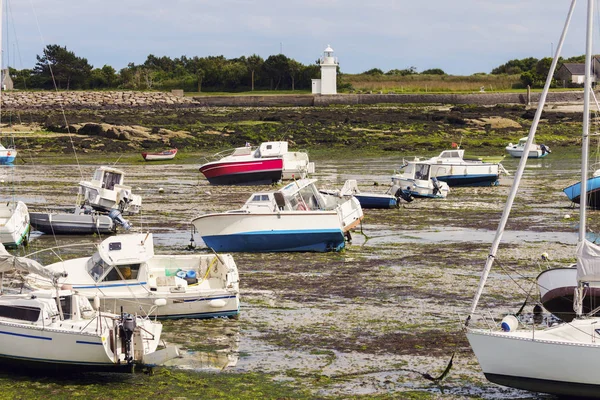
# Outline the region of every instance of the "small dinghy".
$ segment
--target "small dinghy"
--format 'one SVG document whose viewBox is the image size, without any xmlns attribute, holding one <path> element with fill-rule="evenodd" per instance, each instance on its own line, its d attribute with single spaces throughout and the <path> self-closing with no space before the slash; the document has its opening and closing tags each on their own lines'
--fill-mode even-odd
<svg viewBox="0 0 600 400">
<path fill-rule="evenodd" d="M 176 155 L 178 150 L 175 148 L 176 149 L 171 149 L 159 152 L 142 152 L 141 154 L 145 161 L 156 161 L 169 160 L 174 159 Z"/>
</svg>

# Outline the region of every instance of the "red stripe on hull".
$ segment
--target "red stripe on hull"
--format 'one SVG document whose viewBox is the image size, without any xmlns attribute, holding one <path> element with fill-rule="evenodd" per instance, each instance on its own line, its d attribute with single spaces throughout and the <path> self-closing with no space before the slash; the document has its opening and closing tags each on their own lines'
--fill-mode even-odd
<svg viewBox="0 0 600 400">
<path fill-rule="evenodd" d="M 254 161 L 218 162 L 205 164 L 199 168 L 204 175 L 208 179 L 223 177 L 230 175 L 245 174 L 257 174 L 272 171 L 282 171 L 283 167 L 283 159 L 279 158 L 272 159 L 263 159 Z"/>
</svg>

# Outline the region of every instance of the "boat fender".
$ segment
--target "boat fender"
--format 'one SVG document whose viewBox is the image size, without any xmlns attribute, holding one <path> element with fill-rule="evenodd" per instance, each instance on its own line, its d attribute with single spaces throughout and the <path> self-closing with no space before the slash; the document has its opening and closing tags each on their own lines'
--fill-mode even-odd
<svg viewBox="0 0 600 400">
<path fill-rule="evenodd" d="M 159 298 L 154 300 L 154 305 L 158 307 L 165 306 L 167 304 L 167 300 L 163 298 Z"/>
<path fill-rule="evenodd" d="M 214 299 L 209 301 L 209 306 L 213 308 L 220 308 L 224 307 L 227 303 L 225 300 L 221 299 Z"/>
<path fill-rule="evenodd" d="M 95 295 L 93 299 L 93 305 L 95 310 L 99 310 L 100 308 L 100 300 L 99 296 Z"/>
<path fill-rule="evenodd" d="M 501 329 L 505 332 L 511 332 L 517 329 L 518 325 L 518 319 L 513 315 L 507 315 L 502 319 L 501 324 Z"/>
</svg>

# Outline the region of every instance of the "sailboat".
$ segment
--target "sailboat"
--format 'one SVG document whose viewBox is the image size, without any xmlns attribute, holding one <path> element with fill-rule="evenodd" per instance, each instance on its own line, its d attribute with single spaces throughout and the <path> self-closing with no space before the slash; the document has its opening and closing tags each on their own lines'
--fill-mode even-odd
<svg viewBox="0 0 600 400">
<path fill-rule="evenodd" d="M 7 247 L 15 247 L 28 242 L 30 230 L 30 224 L 28 210 L 24 202 L 13 199 L 8 200 L 2 199 L 3 200 L 0 204 L 0 242 Z M 16 156 L 16 149 L 8 149 L 0 144 L 0 164 L 12 163 Z M 0 10 L 0 66 L 2 63 L 2 16 Z M 1 116 L 1 108 L 3 88 L 0 86 L 0 118 Z M 0 6 L 3 4 L 0 0 Z"/>
<path fill-rule="evenodd" d="M 527 157 L 522 157 L 482 275 L 467 318 L 464 324 L 467 338 L 487 379 L 495 383 L 520 389 L 569 396 L 600 397 L 600 376 L 598 372 L 600 365 L 600 318 L 591 313 L 584 315 L 581 299 L 581 293 L 587 283 L 600 281 L 600 247 L 586 240 L 586 197 L 582 196 L 580 204 L 580 221 L 577 251 L 577 306 L 576 317 L 570 322 L 557 324 L 547 328 L 536 327 L 535 323 L 528 327 L 514 315 L 505 316 L 499 326 L 480 330 L 469 326 L 474 320 L 475 311 L 496 255 L 509 214 L 527 161 Z M 582 192 L 585 193 L 588 171 L 589 121 L 591 86 L 592 35 L 594 0 L 588 0 L 587 19 L 585 73 L 581 178 Z M 531 147 L 552 78 L 577 0 L 572 0 L 569 12 L 527 140 L 525 152 Z"/>
</svg>

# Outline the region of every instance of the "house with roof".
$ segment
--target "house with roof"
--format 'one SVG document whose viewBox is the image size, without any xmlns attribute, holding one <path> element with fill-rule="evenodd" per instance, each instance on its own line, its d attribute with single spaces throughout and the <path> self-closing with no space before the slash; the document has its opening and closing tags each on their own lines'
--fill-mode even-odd
<svg viewBox="0 0 600 400">
<path fill-rule="evenodd" d="M 585 75 L 585 63 L 563 63 L 558 69 L 555 74 L 555 79 L 560 82 L 561 86 L 565 87 L 574 86 L 583 86 Z M 600 75 L 600 56 L 595 56 L 592 60 L 592 69 L 591 73 L 593 82 L 598 82 Z"/>
</svg>

